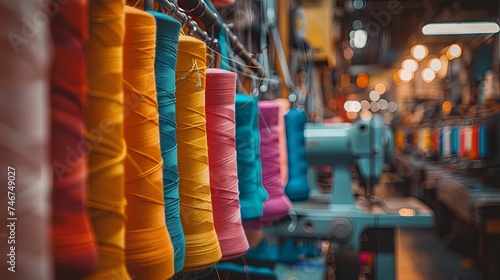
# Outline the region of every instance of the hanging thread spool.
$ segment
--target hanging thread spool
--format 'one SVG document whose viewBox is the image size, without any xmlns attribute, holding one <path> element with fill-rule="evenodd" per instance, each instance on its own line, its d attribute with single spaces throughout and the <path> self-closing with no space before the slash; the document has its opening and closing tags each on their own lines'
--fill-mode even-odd
<svg viewBox="0 0 500 280">
<path fill-rule="evenodd" d="M 468 147 L 468 126 L 464 125 L 460 125 L 462 126 L 459 126 L 459 150 L 458 154 L 459 158 L 465 158 L 467 149 Z"/>
<path fill-rule="evenodd" d="M 259 183 L 260 179 L 256 170 L 257 152 L 256 154 L 257 146 L 257 134 L 254 128 L 254 121 L 257 114 L 257 108 L 256 103 L 252 102 L 252 97 L 244 94 L 236 94 L 235 100 L 236 120 L 236 138 L 237 160 L 237 165 L 240 197 L 241 213 L 243 221 L 255 219 L 263 215 L 263 201 L 259 193 Z"/>
<path fill-rule="evenodd" d="M 263 184 L 269 197 L 264 203 L 264 209 L 262 217 L 259 218 L 258 222 L 260 226 L 268 226 L 274 221 L 286 215 L 291 210 L 291 203 L 284 193 L 284 186 L 281 181 L 279 147 L 279 105 L 272 101 L 259 101 L 259 131 L 261 140 L 261 144 L 260 148 L 262 157 L 262 176 Z"/>
<path fill-rule="evenodd" d="M 160 142 L 154 68 L 156 32 L 155 20 L 153 16 L 141 10 L 126 5 L 125 11 L 124 69 L 123 74 L 123 83 L 125 104 L 124 133 L 127 144 L 127 157 L 125 161 L 125 187 L 127 203 L 126 212 L 127 217 L 126 228 L 126 262 L 129 273 L 134 279 L 167 279 L 174 275 L 173 250 L 169 235 L 166 227 L 163 191 L 162 170 L 162 159 L 160 149 Z"/>
<path fill-rule="evenodd" d="M 177 61 L 178 46 L 180 27 L 180 23 L 176 20 L 167 15 L 157 12 L 148 12 L 156 18 L 157 32 L 155 67 L 155 73 L 159 118 L 160 136 L 161 150 L 163 162 L 163 186 L 165 209 L 165 217 L 172 244 L 174 249 L 174 255 L 175 273 L 180 272 L 184 266 L 185 238 L 180 218 L 179 181 L 176 126 L 175 105 L 176 101 L 175 92 L 176 88 L 175 83 L 175 72 Z"/>
<path fill-rule="evenodd" d="M 0 279 L 32 279 L 49 280 L 54 279 L 50 246 L 50 218 L 51 214 L 50 203 L 52 176 L 49 163 L 50 142 L 49 112 L 50 64 L 52 56 L 50 40 L 50 25 L 39 5 L 39 1 L 27 0 L 25 1 L 0 1 L 0 60 L 2 64 L 0 71 L 0 164 L 2 170 L 0 177 L 3 188 L 0 197 L 2 208 L 0 216 L 4 224 L 0 228 L 2 239 L 2 261 L 0 265 Z M 40 13 L 45 17 L 45 21 L 40 22 L 40 17 L 34 17 Z"/>
<path fill-rule="evenodd" d="M 442 136 L 443 140 L 441 141 L 443 142 L 442 149 L 442 157 L 445 157 L 450 155 L 451 153 L 451 130 L 450 126 L 444 126 L 442 130 Z"/>
<path fill-rule="evenodd" d="M 404 151 L 405 141 L 405 133 L 403 128 L 398 128 L 396 131 L 395 135 L 395 139 L 396 147 L 400 152 Z"/>
<path fill-rule="evenodd" d="M 450 140 L 451 146 L 451 154 L 454 155 L 458 155 L 459 151 L 460 140 L 459 131 L 459 127 L 455 125 L 451 129 L 451 142 Z"/>
<path fill-rule="evenodd" d="M 97 263 L 97 251 L 85 207 L 87 170 L 86 151 L 81 151 L 84 143 L 84 129 L 85 125 L 84 110 L 86 87 L 86 77 L 85 44 L 88 38 L 88 23 L 87 0 L 76 0 L 60 6 L 59 11 L 52 19 L 51 25 L 54 53 L 52 68 L 51 103 L 51 161 L 54 173 L 52 196 L 52 242 L 56 279 L 79 279 L 91 273 Z"/>
<path fill-rule="evenodd" d="M 464 133 L 464 142 L 463 147 L 464 145 L 463 157 L 466 158 L 470 158 L 470 154 L 472 149 L 472 127 L 471 125 L 467 125 L 463 127 Z"/>
<path fill-rule="evenodd" d="M 472 160 L 480 159 L 479 158 L 479 126 L 476 124 L 475 124 L 471 126 L 471 149 L 469 154 L 469 158 Z"/>
<path fill-rule="evenodd" d="M 432 143 L 431 148 L 433 155 L 437 155 L 439 152 L 439 148 L 440 142 L 439 144 L 440 138 L 440 128 L 436 127 L 432 129 Z"/>
<path fill-rule="evenodd" d="M 93 144 L 88 159 L 89 168 L 88 187 L 88 207 L 98 247 L 98 262 L 96 270 L 88 279 L 130 279 L 125 264 L 125 209 L 124 160 L 126 156 L 126 147 L 123 134 L 123 101 L 124 97 L 122 84 L 123 72 L 124 4 L 124 0 L 96 0 L 89 3 L 89 18 L 88 71 L 88 99 L 86 108 L 87 122 L 87 141 Z"/>
<path fill-rule="evenodd" d="M 490 141 L 489 143 L 490 137 L 490 128 L 488 124 L 484 123 L 480 125 L 479 132 L 479 156 L 484 159 L 484 158 L 488 158 L 490 155 Z"/>
<path fill-rule="evenodd" d="M 222 260 L 231 259 L 242 255 L 250 248 L 242 225 L 240 209 L 237 171 L 235 133 L 235 108 L 236 74 L 225 70 L 217 69 L 207 69 L 206 92 L 205 98 L 206 102 L 207 131 L 210 171 L 210 183 L 215 226 L 222 253 Z"/>
<path fill-rule="evenodd" d="M 186 239 L 185 262 L 184 271 L 190 271 L 199 270 L 210 266 L 218 262 L 222 256 L 214 225 L 211 200 L 206 129 L 205 100 L 206 72 L 206 45 L 200 40 L 187 36 L 181 36 L 179 40 L 179 48 L 176 72 L 176 94 L 177 102 L 176 106 L 178 153 L 178 163 L 180 178 L 179 190 L 181 219 Z"/>
<path fill-rule="evenodd" d="M 262 164 L 260 146 L 261 148 L 261 142 L 259 130 L 259 116 L 258 101 L 259 103 L 257 96 L 251 99 L 252 106 L 256 107 L 257 112 L 254 116 L 253 123 L 253 128 L 255 139 L 256 159 L 254 163 L 254 170 L 256 171 L 257 183 L 257 192 L 259 197 L 262 202 L 266 201 L 268 198 L 268 194 L 265 189 L 263 185 L 262 176 Z"/>
<path fill-rule="evenodd" d="M 421 127 L 418 131 L 418 145 L 419 149 L 422 153 L 427 154 L 431 148 L 432 146 L 432 136 L 431 129 L 428 127 Z"/>
<path fill-rule="evenodd" d="M 282 185 L 286 185 L 288 178 L 288 161 L 287 150 L 286 139 L 284 119 L 284 115 L 289 111 L 290 107 L 290 100 L 282 98 L 273 99 L 279 106 L 278 126 L 279 136 L 279 143 L 280 165 L 280 169 L 282 180 Z"/>
<path fill-rule="evenodd" d="M 304 129 L 307 118 L 306 114 L 302 111 L 292 108 L 285 116 L 285 123 L 287 143 L 289 174 L 288 182 L 285 188 L 285 193 L 291 201 L 300 201 L 308 199 L 309 194 L 309 187 L 307 181 L 307 166 L 308 168 L 305 146 Z"/>
</svg>

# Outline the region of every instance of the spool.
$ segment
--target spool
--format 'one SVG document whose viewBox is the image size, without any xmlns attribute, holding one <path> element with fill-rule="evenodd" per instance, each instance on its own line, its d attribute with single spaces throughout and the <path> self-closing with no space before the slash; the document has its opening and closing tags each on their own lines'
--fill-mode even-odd
<svg viewBox="0 0 500 280">
<path fill-rule="evenodd" d="M 425 154 L 427 154 L 432 147 L 432 132 L 430 128 L 428 127 L 423 127 L 418 130 L 418 146 L 421 152 Z"/>
<path fill-rule="evenodd" d="M 261 197 L 258 193 L 260 184 L 259 183 L 260 179 L 256 170 L 257 152 L 257 134 L 254 128 L 254 121 L 257 115 L 257 108 L 256 103 L 252 102 L 252 97 L 242 94 L 236 94 L 235 100 L 236 120 L 236 136 L 237 164 L 239 185 L 241 212 L 243 221 L 259 218 L 263 212 L 263 201 Z"/>
<path fill-rule="evenodd" d="M 450 155 L 452 151 L 451 134 L 452 128 L 451 130 L 450 126 L 444 126 L 442 129 L 442 139 L 443 137 L 442 144 L 443 142 L 442 149 L 442 157 L 446 157 Z"/>
<path fill-rule="evenodd" d="M 459 131 L 459 127 L 455 125 L 451 128 L 450 143 L 451 147 L 451 151 L 450 151 L 452 155 L 458 155 L 459 153 L 460 138 Z"/>
<path fill-rule="evenodd" d="M 260 148 L 262 157 L 262 174 L 263 184 L 269 197 L 264 203 L 264 208 L 263 215 L 255 222 L 251 224 L 255 227 L 262 227 L 270 225 L 274 221 L 279 219 L 286 215 L 291 210 L 291 203 L 284 193 L 284 186 L 281 181 L 279 146 L 279 105 L 272 101 L 259 101 L 259 131 L 261 142 Z"/>
<path fill-rule="evenodd" d="M 436 155 L 439 153 L 440 137 L 440 128 L 439 128 L 435 127 L 437 128 L 432 129 L 432 145 L 431 149 L 433 154 Z"/>
<path fill-rule="evenodd" d="M 141 10 L 126 5 L 125 14 L 124 66 L 123 82 L 125 106 L 124 123 L 124 133 L 127 144 L 127 157 L 125 161 L 125 187 L 127 203 L 126 212 L 127 217 L 126 228 L 126 262 L 129 273 L 135 279 L 169 279 L 174 273 L 173 247 L 166 226 L 162 174 L 162 160 L 160 148 L 158 104 L 156 94 L 154 68 L 156 33 L 155 20 L 153 16 Z"/>
<path fill-rule="evenodd" d="M 33 16 L 39 13 L 45 16 L 40 9 L 39 1 L 28 0 L 24 1 L 0 1 L 0 56 L 2 63 L 0 72 L 0 163 L 2 170 L 0 177 L 3 187 L 0 199 L 2 210 L 0 214 L 3 224 L 0 229 L 2 236 L 2 261 L 0 265 L 0 279 L 32 279 L 49 280 L 54 278 L 50 246 L 50 200 L 52 180 L 49 159 L 50 148 L 49 101 L 51 51 L 49 23 L 32 25 Z M 73 167 L 64 161 L 64 172 Z M 6 238 L 15 234 L 15 244 Z M 9 263 L 13 254 L 14 263 Z M 17 220 L 7 220 L 10 218 L 17 218 Z M 10 251 L 15 246 L 14 252 Z"/>
<path fill-rule="evenodd" d="M 286 137 L 284 119 L 284 115 L 289 111 L 290 107 L 290 100 L 283 98 L 278 98 L 273 100 L 279 105 L 279 117 L 278 121 L 279 139 L 279 144 L 280 164 L 280 168 L 282 180 L 282 185 L 286 185 L 288 178 L 288 161 L 287 150 Z"/>
<path fill-rule="evenodd" d="M 473 135 L 472 134 L 472 127 L 471 125 L 467 125 L 463 127 L 464 131 L 464 145 L 463 143 L 464 148 L 464 152 L 463 156 L 466 158 L 470 158 L 470 155 L 473 147 L 472 146 L 472 139 Z"/>
<path fill-rule="evenodd" d="M 395 139 L 396 147 L 399 151 L 404 151 L 405 141 L 405 134 L 403 129 L 402 128 L 398 128 L 396 131 L 395 135 Z"/>
<path fill-rule="evenodd" d="M 460 126 L 459 127 L 459 150 L 458 154 L 459 158 L 465 158 L 469 144 L 468 142 L 469 137 L 468 132 L 468 126 L 462 125 Z"/>
<path fill-rule="evenodd" d="M 179 49 L 176 73 L 176 94 L 177 102 L 176 107 L 178 150 L 178 163 L 180 178 L 179 188 L 181 220 L 185 235 L 186 243 L 184 271 L 192 271 L 206 268 L 218 262 L 222 256 L 214 225 L 210 189 L 210 182 L 207 145 L 205 104 L 205 93 L 206 45 L 201 41 L 188 36 L 181 36 L 179 40 Z"/>
<path fill-rule="evenodd" d="M 444 149 L 444 135 L 443 131 L 445 130 L 441 126 L 436 129 L 438 134 L 438 146 L 437 155 L 440 159 L 443 155 Z"/>
<path fill-rule="evenodd" d="M 253 125 L 253 132 L 255 136 L 256 161 L 254 163 L 254 169 L 257 173 L 257 185 L 258 183 L 257 189 L 258 195 L 262 203 L 268 199 L 268 194 L 265 189 L 263 185 L 262 176 L 262 171 L 261 150 L 260 152 L 261 142 L 259 130 L 259 115 L 258 102 L 258 98 L 254 97 L 250 100 L 253 106 L 257 108 L 257 114 L 254 114 Z"/>
<path fill-rule="evenodd" d="M 473 160 L 479 159 L 479 126 L 476 124 L 475 124 L 471 126 L 471 149 L 469 153 L 469 157 L 472 161 Z"/>
<path fill-rule="evenodd" d="M 123 135 L 123 118 L 124 114 L 123 103 L 124 98 L 122 81 L 123 75 L 122 65 L 123 60 L 124 18 L 124 1 L 95 0 L 89 2 L 89 21 L 88 68 L 88 97 L 86 110 L 87 120 L 87 131 L 86 140 L 90 143 L 95 143 L 90 151 L 88 161 L 89 168 L 88 187 L 88 199 L 87 203 L 98 248 L 98 262 L 96 270 L 86 279 L 130 279 L 125 264 L 125 208 L 124 161 L 126 154 L 126 147 Z"/>
<path fill-rule="evenodd" d="M 177 144 L 175 106 L 176 101 L 175 92 L 176 88 L 175 83 L 175 75 L 180 27 L 180 23 L 169 16 L 159 12 L 148 12 L 156 18 L 157 31 L 156 34 L 157 39 L 155 63 L 154 67 L 155 71 L 155 79 L 157 94 L 159 117 L 160 138 L 161 150 L 163 162 L 163 188 L 165 208 L 165 217 L 168 230 L 174 250 L 174 266 L 176 274 L 184 268 L 185 239 L 180 217 L 179 181 Z"/>
<path fill-rule="evenodd" d="M 88 22 L 87 2 L 83 0 L 69 2 L 59 7 L 59 12 L 53 16 L 51 23 L 54 53 L 52 64 L 51 107 L 51 162 L 54 173 L 52 196 L 52 246 L 56 279 L 70 279 L 81 278 L 91 273 L 97 263 L 97 251 L 85 205 L 86 197 L 86 187 L 88 171 L 87 166 L 87 153 L 81 151 L 80 145 L 84 143 L 84 133 L 85 123 L 84 108 L 86 89 L 86 76 L 85 45 L 88 38 Z M 72 168 L 66 169 L 70 164 Z"/>
<path fill-rule="evenodd" d="M 243 255 L 249 247 L 242 224 L 239 200 L 236 154 L 235 125 L 235 108 L 236 74 L 231 72 L 219 69 L 207 69 L 206 92 L 206 99 L 207 132 L 210 172 L 210 183 L 215 227 L 222 252 L 222 260 L 231 259 Z"/>
<path fill-rule="evenodd" d="M 296 108 L 292 108 L 285 116 L 285 123 L 287 143 L 289 173 L 289 178 L 286 186 L 285 187 L 285 193 L 291 201 L 300 201 L 307 200 L 310 191 L 307 181 L 307 166 L 308 168 L 305 146 L 304 129 L 307 118 L 306 114 L 302 111 L 297 110 Z"/>
<path fill-rule="evenodd" d="M 479 129 L 479 156 L 484 159 L 484 158 L 488 158 L 490 155 L 490 150 L 491 152 L 489 140 L 490 136 L 490 128 L 488 124 L 482 123 Z"/>
</svg>

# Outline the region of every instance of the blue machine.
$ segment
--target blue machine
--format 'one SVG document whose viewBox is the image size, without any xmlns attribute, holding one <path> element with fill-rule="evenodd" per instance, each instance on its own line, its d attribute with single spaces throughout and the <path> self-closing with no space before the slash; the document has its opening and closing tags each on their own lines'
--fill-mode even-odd
<svg viewBox="0 0 500 280">
<path fill-rule="evenodd" d="M 336 271 L 337 279 L 345 280 L 358 279 L 359 273 L 359 253 L 361 249 L 363 233 L 368 229 L 375 229 L 373 237 L 375 257 L 375 279 L 391 280 L 395 278 L 394 237 L 394 228 L 402 227 L 425 228 L 433 226 L 433 213 L 425 204 L 414 198 L 408 197 L 390 198 L 374 201 L 364 196 L 355 197 L 351 185 L 351 167 L 355 166 L 365 188 L 369 189 L 377 184 L 382 173 L 384 164 L 392 158 L 394 144 L 391 131 L 383 125 L 382 118 L 375 116 L 369 121 L 360 120 L 352 124 L 322 124 L 314 123 L 306 124 L 304 133 L 306 145 L 307 158 L 309 166 L 328 165 L 333 167 L 333 180 L 331 196 L 312 191 L 308 200 L 294 203 L 288 218 L 276 223 L 273 227 L 269 229 L 269 233 L 283 238 L 316 239 L 329 240 L 334 247 L 336 262 Z"/>
</svg>

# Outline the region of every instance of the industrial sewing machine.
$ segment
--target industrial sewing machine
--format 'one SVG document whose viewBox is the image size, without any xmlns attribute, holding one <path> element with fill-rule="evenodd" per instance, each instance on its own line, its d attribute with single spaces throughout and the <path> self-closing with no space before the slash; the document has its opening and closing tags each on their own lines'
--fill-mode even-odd
<svg viewBox="0 0 500 280">
<path fill-rule="evenodd" d="M 394 250 L 394 229 L 399 227 L 422 228 L 433 227 L 433 212 L 424 204 L 415 198 L 407 197 L 380 199 L 373 199 L 372 189 L 378 182 L 383 170 L 383 164 L 392 158 L 393 142 L 392 134 L 383 124 L 382 120 L 378 115 L 369 121 L 360 120 L 352 124 L 306 124 L 304 133 L 309 166 L 328 165 L 333 167 L 333 182 L 330 196 L 312 191 L 307 201 L 293 203 L 293 209 L 287 218 L 275 224 L 269 232 L 283 238 L 312 239 L 329 240 L 334 247 L 336 262 L 336 279 L 344 280 L 359 279 L 359 253 L 361 249 L 363 236 L 366 240 L 366 230 L 370 229 L 369 237 L 375 256 L 374 270 L 376 279 L 390 280 L 396 278 Z M 351 166 L 356 166 L 361 181 L 368 194 L 355 197 L 351 185 Z"/>
</svg>

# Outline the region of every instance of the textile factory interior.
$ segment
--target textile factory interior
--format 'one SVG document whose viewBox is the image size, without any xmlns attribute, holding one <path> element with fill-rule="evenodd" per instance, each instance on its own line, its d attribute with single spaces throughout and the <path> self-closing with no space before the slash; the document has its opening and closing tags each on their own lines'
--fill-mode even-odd
<svg viewBox="0 0 500 280">
<path fill-rule="evenodd" d="M 496 0 L 37 0 L 0 0 L 0 183 L 0 278 L 2 280 L 301 280 L 500 280 L 500 4 Z"/>
</svg>

